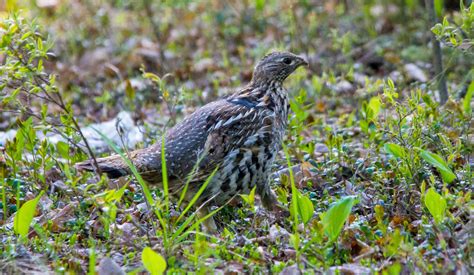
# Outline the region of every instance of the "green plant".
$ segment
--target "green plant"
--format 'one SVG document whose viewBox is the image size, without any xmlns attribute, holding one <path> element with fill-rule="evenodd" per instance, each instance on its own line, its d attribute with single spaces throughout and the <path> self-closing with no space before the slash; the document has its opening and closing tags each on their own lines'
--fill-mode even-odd
<svg viewBox="0 0 474 275">
<path fill-rule="evenodd" d="M 433 188 L 428 189 L 428 190 L 424 196 L 424 203 L 437 224 L 441 224 L 441 223 L 445 217 L 445 213 L 447 208 L 447 204 L 445 198 L 439 194 L 438 194 L 434 188 Z"/>
<path fill-rule="evenodd" d="M 0 99 L 5 111 L 15 114 L 34 118 L 43 124 L 44 129 L 48 129 L 57 133 L 80 151 L 84 150 L 95 160 L 93 152 L 74 115 L 71 103 L 67 102 L 59 92 L 56 83 L 56 76 L 45 72 L 44 64 L 51 54 L 50 50 L 53 46 L 52 38 L 45 39 L 35 21 L 29 22 L 17 14 L 13 14 L 2 23 L 0 31 L 2 35 L 0 43 L 0 54 L 5 55 L 5 61 L 0 67 Z M 28 103 L 32 99 L 41 103 L 39 112 L 30 107 Z M 60 112 L 54 113 L 48 110 L 48 104 L 56 106 Z M 80 139 L 83 143 L 83 147 L 79 145 Z"/>
<path fill-rule="evenodd" d="M 110 225 L 115 222 L 117 213 L 117 204 L 119 203 L 123 196 L 127 187 L 128 187 L 128 182 L 118 189 L 114 189 L 105 191 L 101 193 L 97 194 L 92 198 L 96 199 L 96 200 L 100 198 L 100 206 L 104 212 L 101 216 L 101 220 L 104 227 L 103 231 L 105 235 L 108 239 L 110 236 Z"/>
<path fill-rule="evenodd" d="M 450 22 L 447 17 L 444 17 L 443 22 L 439 23 L 432 27 L 431 31 L 436 35 L 437 39 L 452 47 L 465 51 L 470 54 L 474 53 L 473 52 L 474 46 L 474 5 L 472 2 L 469 7 L 465 7 L 463 1 L 460 1 L 460 14 L 454 18 L 454 22 Z"/>
<path fill-rule="evenodd" d="M 142 257 L 141 255 L 142 262 L 148 272 L 149 272 L 153 275 L 159 275 L 164 273 L 167 267 L 167 264 L 164 258 L 159 254 L 155 252 L 149 247 L 145 247 L 142 252 Z"/>
<path fill-rule="evenodd" d="M 240 195 L 243 200 L 248 204 L 253 212 L 255 211 L 255 197 L 256 185 L 247 196 L 247 194 L 242 194 Z"/>
<path fill-rule="evenodd" d="M 445 155 L 448 151 L 447 159 L 450 160 L 462 152 L 463 148 L 462 144 L 451 142 L 440 126 L 448 118 L 459 126 L 469 117 L 461 115 L 458 120 L 446 113 L 441 113 L 438 106 L 431 98 L 420 90 L 413 91 L 408 98 L 406 103 L 396 102 L 396 89 L 393 82 L 389 81 L 384 89 L 383 100 L 370 100 L 378 103 L 368 104 L 364 112 L 367 118 L 364 123 L 372 125 L 372 130 L 365 132 L 377 143 L 382 143 L 385 152 L 392 156 L 392 165 L 402 176 L 409 189 L 411 184 L 418 187 L 430 172 L 425 169 L 425 162 L 437 168 L 443 181 L 450 183 L 457 177 L 450 167 L 449 162 L 447 162 L 438 154 L 430 150 L 436 150 Z M 396 116 L 386 115 L 380 118 L 376 115 L 382 107 L 387 108 L 393 108 Z M 382 132 L 386 136 L 381 136 Z"/>
<path fill-rule="evenodd" d="M 165 154 L 164 140 L 161 141 L 162 146 L 161 150 L 162 162 L 163 190 L 163 198 L 159 201 L 155 201 L 152 196 L 147 184 L 140 175 L 136 168 L 123 151 L 119 148 L 106 136 L 102 133 L 96 130 L 98 134 L 102 137 L 113 150 L 122 157 L 132 171 L 133 175 L 140 185 L 146 198 L 146 202 L 158 219 L 162 230 L 156 231 L 163 239 L 163 243 L 165 255 L 170 255 L 171 251 L 190 234 L 195 232 L 203 221 L 211 217 L 220 210 L 223 206 L 219 207 L 203 217 L 198 217 L 197 213 L 199 208 L 182 222 L 188 212 L 195 204 L 210 182 L 217 171 L 218 166 L 205 181 L 187 204 L 177 219 L 171 220 L 170 210 L 169 187 L 167 173 Z M 181 206 L 194 172 L 189 175 L 185 185 L 179 196 L 178 207 Z M 193 222 L 197 216 L 197 221 Z M 198 207 L 204 207 L 202 205 Z"/>
<path fill-rule="evenodd" d="M 330 242 L 335 242 L 351 212 L 353 205 L 357 203 L 356 197 L 350 196 L 343 198 L 333 204 L 325 213 L 321 214 L 321 221 L 325 233 L 329 238 Z"/>
<path fill-rule="evenodd" d="M 455 178 L 456 180 L 456 176 L 451 170 L 444 160 L 439 155 L 423 150 L 420 149 L 420 156 L 427 162 L 432 165 L 436 167 L 441 174 L 442 178 L 446 183 L 451 183 Z"/>
<path fill-rule="evenodd" d="M 17 212 L 14 219 L 14 232 L 25 238 L 27 235 L 36 210 L 36 207 L 39 201 L 43 194 L 43 192 L 41 192 L 37 197 L 33 199 L 28 201 L 21 206 Z"/>
</svg>

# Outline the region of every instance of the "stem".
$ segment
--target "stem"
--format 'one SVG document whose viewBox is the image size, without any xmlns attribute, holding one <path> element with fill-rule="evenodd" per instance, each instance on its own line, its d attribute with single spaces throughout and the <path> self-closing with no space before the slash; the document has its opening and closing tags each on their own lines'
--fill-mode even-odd
<svg viewBox="0 0 474 275">
<path fill-rule="evenodd" d="M 64 111 L 70 115 L 72 123 L 74 124 L 74 126 L 78 132 L 84 142 L 85 146 L 86 147 L 89 154 L 93 161 L 97 173 L 101 174 L 101 170 L 96 159 L 94 154 L 89 144 L 80 127 L 77 121 L 72 114 L 69 114 L 69 113 L 61 95 L 58 93 L 57 95 L 59 99 L 61 104 L 60 106 Z"/>
<path fill-rule="evenodd" d="M 443 106 L 445 104 L 448 98 L 448 94 L 445 75 L 443 71 L 442 54 L 440 45 L 439 41 L 435 37 L 434 33 L 430 32 L 431 39 L 433 46 L 433 59 L 435 72 L 436 76 L 439 76 L 438 82 L 438 86 L 440 102 Z M 425 0 L 425 5 L 428 11 L 429 18 L 428 20 L 429 28 L 437 23 L 438 19 L 435 13 L 434 6 L 434 0 Z"/>
<path fill-rule="evenodd" d="M 159 44 L 162 45 L 162 43 L 160 43 L 161 39 L 159 24 L 153 19 L 158 16 L 156 16 L 153 11 L 152 4 L 153 1 L 149 0 L 143 0 L 143 2 L 148 20 L 151 25 L 153 29 L 153 33 L 156 39 Z M 162 48 L 160 45 L 159 51 L 158 50 L 160 56 L 161 62 L 161 64 L 160 64 L 163 69 L 163 71 L 167 71 L 167 67 L 165 63 L 165 58 L 164 53 Z"/>
</svg>

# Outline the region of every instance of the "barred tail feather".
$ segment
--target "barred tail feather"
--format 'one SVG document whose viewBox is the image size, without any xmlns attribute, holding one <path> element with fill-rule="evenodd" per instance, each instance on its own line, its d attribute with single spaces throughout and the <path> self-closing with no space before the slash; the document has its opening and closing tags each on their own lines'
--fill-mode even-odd
<svg viewBox="0 0 474 275">
<path fill-rule="evenodd" d="M 100 158 L 96 160 L 101 171 L 107 174 L 109 178 L 118 178 L 130 174 L 130 170 L 128 166 L 119 155 L 115 155 L 104 158 Z M 76 169 L 80 171 L 95 171 L 94 162 L 93 160 L 89 160 L 82 162 L 75 165 Z"/>
</svg>

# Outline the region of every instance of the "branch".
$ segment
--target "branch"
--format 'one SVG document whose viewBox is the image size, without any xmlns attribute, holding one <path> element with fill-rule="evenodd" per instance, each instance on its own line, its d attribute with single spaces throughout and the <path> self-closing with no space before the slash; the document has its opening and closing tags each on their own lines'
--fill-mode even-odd
<svg viewBox="0 0 474 275">
<path fill-rule="evenodd" d="M 435 71 L 435 74 L 439 76 L 438 85 L 439 95 L 441 104 L 444 105 L 448 98 L 448 94 L 445 75 L 443 71 L 442 54 L 440 44 L 436 38 L 435 34 L 430 31 L 431 40 L 433 45 L 433 59 Z M 429 19 L 428 18 L 429 29 L 437 23 L 437 17 L 435 13 L 434 6 L 434 0 L 425 0 L 425 5 L 428 11 Z"/>
</svg>

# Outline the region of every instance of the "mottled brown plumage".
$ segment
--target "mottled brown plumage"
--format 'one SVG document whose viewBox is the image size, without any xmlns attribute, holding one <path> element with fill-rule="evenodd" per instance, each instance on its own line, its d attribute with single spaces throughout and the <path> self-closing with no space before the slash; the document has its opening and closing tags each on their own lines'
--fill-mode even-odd
<svg viewBox="0 0 474 275">
<path fill-rule="evenodd" d="M 165 136 L 165 147 L 170 193 L 178 193 L 184 186 L 186 179 L 196 165 L 197 169 L 192 177 L 186 197 L 191 198 L 214 169 L 220 167 L 199 200 L 200 204 L 210 199 L 214 205 L 222 205 L 235 195 L 248 193 L 255 185 L 265 207 L 272 208 L 276 200 L 268 185 L 268 178 L 272 164 L 280 148 L 287 126 L 287 119 L 289 108 L 287 93 L 281 84 L 298 66 L 307 65 L 306 60 L 287 52 L 274 52 L 264 57 L 255 68 L 251 82 L 244 88 L 226 97 L 210 103 L 200 108 L 168 131 Z M 162 184 L 161 157 L 161 143 L 159 142 L 150 147 L 130 152 L 130 158 L 143 178 L 150 184 Z M 106 172 L 111 179 L 130 174 L 130 170 L 120 156 L 115 155 L 97 160 L 102 172 Z M 94 166 L 90 160 L 76 165 L 79 169 L 92 171 Z"/>
</svg>

